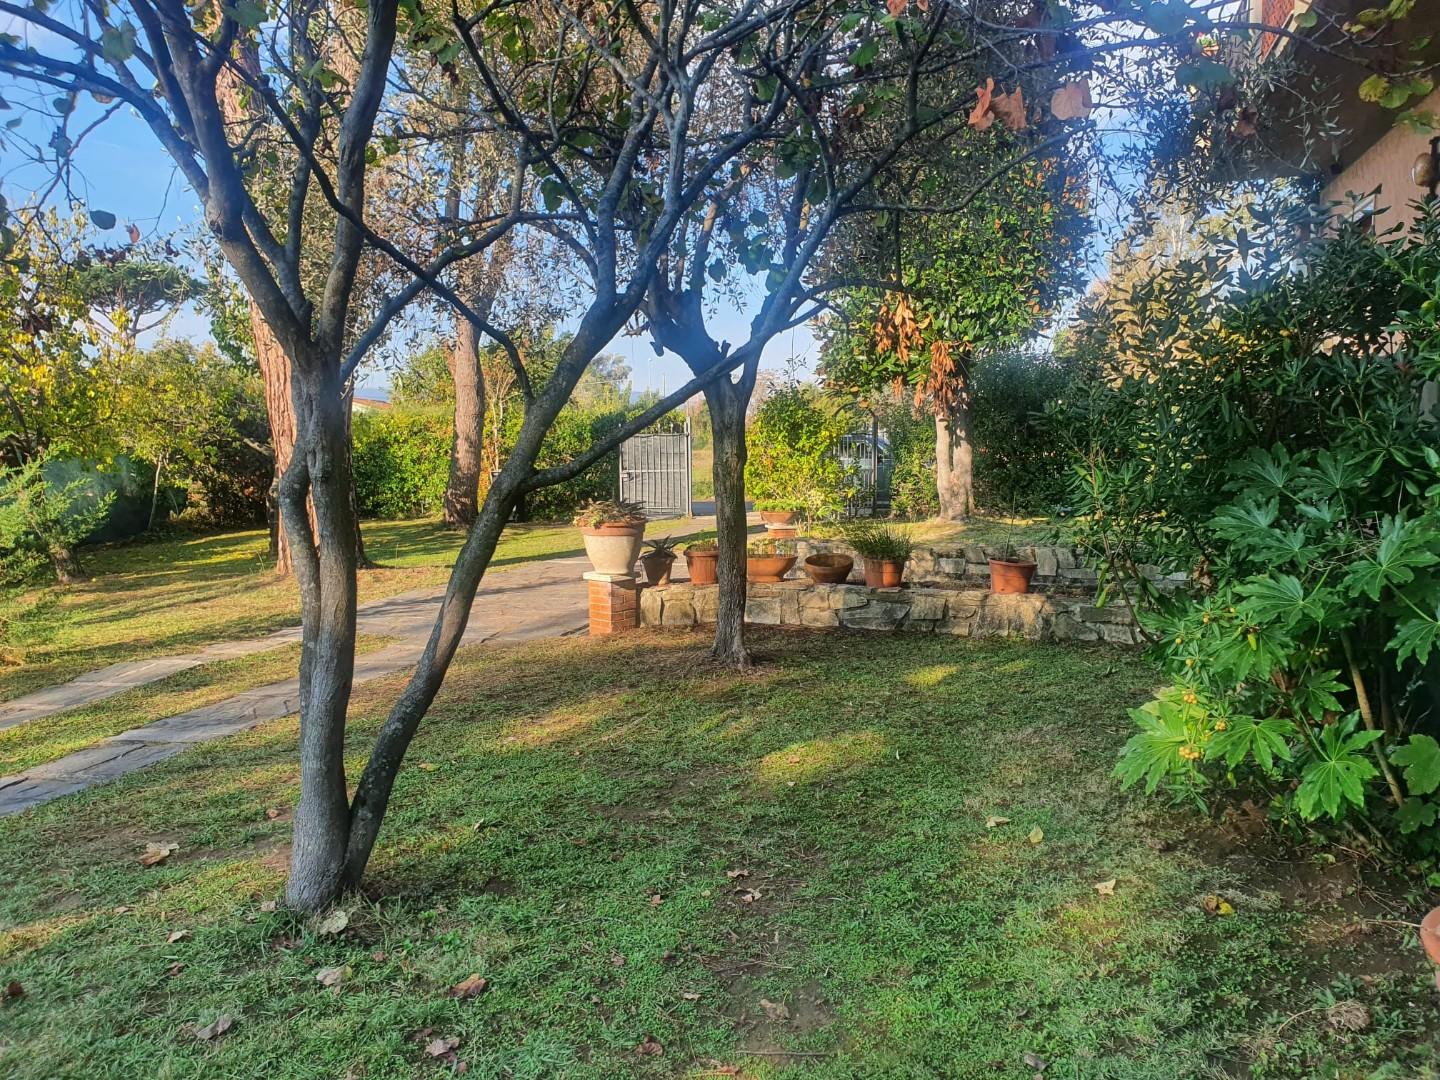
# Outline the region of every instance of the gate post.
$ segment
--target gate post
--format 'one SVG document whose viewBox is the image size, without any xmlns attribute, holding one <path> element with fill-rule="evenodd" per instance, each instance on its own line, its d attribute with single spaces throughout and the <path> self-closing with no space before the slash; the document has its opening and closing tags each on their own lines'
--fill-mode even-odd
<svg viewBox="0 0 1440 1080">
<path fill-rule="evenodd" d="M 590 636 L 602 636 L 636 629 L 639 625 L 639 585 L 635 574 L 609 574 L 591 571 L 584 574 L 588 589 L 588 628 Z"/>
</svg>

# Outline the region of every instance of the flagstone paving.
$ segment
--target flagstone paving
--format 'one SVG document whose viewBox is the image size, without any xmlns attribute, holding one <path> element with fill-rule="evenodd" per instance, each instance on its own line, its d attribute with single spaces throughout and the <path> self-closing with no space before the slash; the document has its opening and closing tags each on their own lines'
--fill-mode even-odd
<svg viewBox="0 0 1440 1080">
<path fill-rule="evenodd" d="M 0 815 L 6 815 L 114 779 L 184 751 L 193 744 L 240 732 L 263 722 L 292 714 L 298 710 L 298 679 L 293 678 L 242 692 L 231 698 L 120 733 L 90 747 L 16 775 L 0 777 Z M 505 570 L 484 582 L 473 605 L 463 644 L 518 641 L 582 632 L 587 622 L 587 599 L 581 576 L 589 566 L 584 556 L 543 560 Z M 86 705 L 206 663 L 271 649 L 300 638 L 298 626 L 263 637 L 212 645 L 195 652 L 118 664 L 0 705 L 0 728 Z M 411 668 L 421 654 L 444 595 L 443 587 L 405 592 L 361 607 L 357 620 L 360 633 L 396 639 L 392 643 L 356 659 L 355 684 Z"/>
</svg>

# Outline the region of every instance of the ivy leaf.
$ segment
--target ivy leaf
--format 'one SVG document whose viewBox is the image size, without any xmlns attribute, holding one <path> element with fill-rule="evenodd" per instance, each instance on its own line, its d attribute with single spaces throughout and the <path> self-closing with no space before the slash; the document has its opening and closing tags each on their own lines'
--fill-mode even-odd
<svg viewBox="0 0 1440 1080">
<path fill-rule="evenodd" d="M 870 65 L 878 56 L 880 43 L 878 38 L 872 38 L 864 43 L 849 56 L 849 63 L 858 68 Z"/>
<path fill-rule="evenodd" d="M 113 63 L 124 63 L 134 55 L 136 32 L 132 24 L 126 22 L 117 27 L 106 28 L 101 35 L 102 52 L 105 59 Z"/>
<path fill-rule="evenodd" d="M 1413 795 L 1427 795 L 1440 788 L 1440 745 L 1431 735 L 1413 734 L 1406 745 L 1395 750 L 1391 755 L 1392 762 L 1405 767 L 1405 779 L 1407 790 Z"/>
<path fill-rule="evenodd" d="M 253 29 L 259 26 L 265 21 L 266 13 L 262 5 L 251 0 L 240 0 L 233 6 L 225 9 L 226 14 L 230 15 L 239 25 L 248 29 Z"/>
</svg>

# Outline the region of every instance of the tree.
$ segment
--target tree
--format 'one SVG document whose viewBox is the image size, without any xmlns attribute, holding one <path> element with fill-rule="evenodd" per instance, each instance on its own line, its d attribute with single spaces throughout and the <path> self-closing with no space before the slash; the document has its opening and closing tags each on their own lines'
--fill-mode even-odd
<svg viewBox="0 0 1440 1080">
<path fill-rule="evenodd" d="M 734 443 L 763 343 L 810 314 L 806 270 L 842 211 L 871 205 L 862 196 L 918 132 L 939 131 L 971 95 L 949 91 L 937 115 L 918 109 L 933 73 L 976 54 L 971 40 L 1011 45 L 1018 59 L 1038 30 L 1005 24 L 1006 4 L 976 14 L 935 3 L 905 26 L 862 5 L 851 11 L 789 0 L 713 2 L 664 0 L 577 11 L 556 0 L 438 13 L 388 0 L 367 3 L 354 72 L 335 71 L 318 45 L 341 34 L 330 6 L 302 0 L 270 12 L 256 3 L 195 13 L 172 0 L 70 0 L 64 7 L 20 8 L 6 1 L 0 8 L 36 33 L 36 48 L 0 38 L 0 72 L 60 96 L 50 114 L 63 131 L 82 96 L 96 95 L 134 110 L 178 165 L 203 207 L 206 224 L 291 365 L 290 391 L 297 427 L 295 451 L 280 484 L 280 505 L 301 595 L 300 787 L 286 900 L 301 911 L 322 908 L 359 881 L 373 849 L 401 761 L 457 650 L 474 596 L 511 508 L 526 493 L 573 477 L 701 387 L 715 386 L 717 502 L 723 507 L 722 572 L 733 593 L 743 574 L 743 438 Z M 358 364 L 421 294 L 437 296 L 491 338 L 490 323 L 446 283 L 446 275 L 517 230 L 545 236 L 585 278 L 587 294 L 553 374 L 536 390 L 518 350 L 504 347 L 525 405 L 524 423 L 459 553 L 430 640 L 383 726 L 350 798 L 345 770 L 346 715 L 355 655 L 356 523 L 352 505 L 345 389 Z M 442 154 L 445 132 L 377 131 L 378 117 L 403 115 L 413 72 L 465 63 L 477 74 L 478 103 L 450 126 L 499 131 L 517 147 L 503 210 L 466 222 L 445 244 L 415 252 L 365 197 L 371 169 L 403 135 Z M 563 466 L 534 467 L 544 436 L 588 365 L 644 304 L 656 336 L 679 345 L 697 377 Z M 766 270 L 767 294 L 747 342 L 733 351 L 705 332 L 701 292 L 716 224 L 724 216 L 734 262 Z M 1131 54 L 1153 34 L 1157 48 L 1180 51 L 1210 19 L 1167 3 L 1164 27 L 1138 32 L 1131 10 L 1087 17 L 1091 60 Z M 263 128 L 227 122 L 216 85 L 222 74 L 238 79 L 267 117 Z M 735 188 L 753 191 L 779 180 L 774 227 L 729 215 Z M 868 145 L 853 143 L 854 109 L 882 90 L 904 105 L 902 125 L 861 124 Z M 400 268 L 364 319 L 355 293 L 365 252 Z M 253 32 L 265 42 L 258 75 L 238 55 Z M 245 183 L 257 168 L 284 196 L 260 199 Z M 894 61 L 874 67 L 882 41 L 898 39 Z M 395 55 L 401 30 L 413 51 Z"/>
<path fill-rule="evenodd" d="M 974 363 L 987 351 L 1014 343 L 1035 327 L 1059 296 L 1079 282 L 1078 242 L 1083 236 L 1084 175 L 1054 158 L 1013 169 L 1004 181 L 978 194 L 962 211 L 942 217 L 897 212 L 868 235 L 842 234 L 833 258 L 853 265 L 858 256 L 875 268 L 870 275 L 878 279 L 890 267 L 898 287 L 851 289 L 837 304 L 842 316 L 831 322 L 822 360 L 826 383 L 852 392 L 869 393 L 891 384 L 910 387 L 917 405 L 927 402 L 933 414 L 936 434 L 936 482 L 942 519 L 961 520 L 975 511 L 972 387 Z M 918 202 L 960 170 L 983 176 L 992 153 L 1015 153 L 1013 141 L 977 131 L 961 141 L 972 144 L 920 172 L 908 197 Z"/>
</svg>

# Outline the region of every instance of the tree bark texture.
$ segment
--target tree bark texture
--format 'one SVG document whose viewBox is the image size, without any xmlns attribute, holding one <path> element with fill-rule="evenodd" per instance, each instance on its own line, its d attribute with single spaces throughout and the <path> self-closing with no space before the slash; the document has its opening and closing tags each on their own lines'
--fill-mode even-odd
<svg viewBox="0 0 1440 1080">
<path fill-rule="evenodd" d="M 746 647 L 744 619 L 747 595 L 746 566 L 747 522 L 745 506 L 744 472 L 746 457 L 745 430 L 745 403 L 738 388 L 727 376 L 716 380 L 704 391 L 712 425 L 713 451 L 712 472 L 719 553 L 717 565 L 718 591 L 715 639 L 711 655 L 719 662 L 738 669 L 749 667 L 750 657 Z"/>
<path fill-rule="evenodd" d="M 251 329 L 256 358 L 262 378 L 267 416 L 270 428 L 275 471 L 267 501 L 270 523 L 271 551 L 278 574 L 288 575 L 294 571 L 287 530 L 282 527 L 279 509 L 279 496 L 281 481 L 293 458 L 296 438 L 296 421 L 291 390 L 291 363 L 253 300 L 249 306 Z"/>
<path fill-rule="evenodd" d="M 951 409 L 938 411 L 935 418 L 937 467 L 936 480 L 940 506 L 940 516 L 948 520 L 963 520 L 975 512 L 973 465 L 973 445 L 968 391 L 963 391 Z"/>
<path fill-rule="evenodd" d="M 455 393 L 454 424 L 449 473 L 443 504 L 445 525 L 454 528 L 468 528 L 474 524 L 478 512 L 479 490 L 483 469 L 483 432 L 485 397 L 479 358 L 479 332 L 469 319 L 457 318 L 456 342 L 448 358 Z"/>
</svg>

